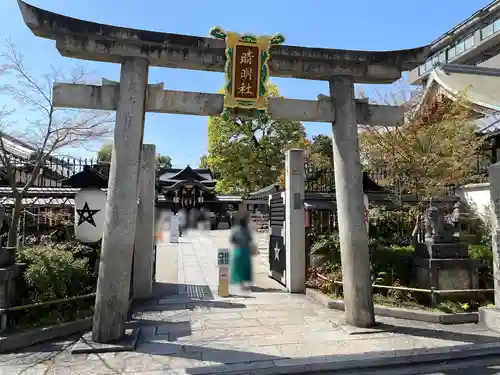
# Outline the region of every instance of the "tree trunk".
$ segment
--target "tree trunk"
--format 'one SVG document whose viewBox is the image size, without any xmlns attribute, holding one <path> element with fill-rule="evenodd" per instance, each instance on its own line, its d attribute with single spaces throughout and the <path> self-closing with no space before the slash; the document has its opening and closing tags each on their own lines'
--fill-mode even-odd
<svg viewBox="0 0 500 375">
<path fill-rule="evenodd" d="M 8 234 L 8 239 L 7 246 L 12 247 L 17 247 L 18 243 L 18 230 L 20 218 L 22 210 L 22 196 L 16 196 L 15 201 L 14 208 L 12 214 L 11 222 Z"/>
</svg>

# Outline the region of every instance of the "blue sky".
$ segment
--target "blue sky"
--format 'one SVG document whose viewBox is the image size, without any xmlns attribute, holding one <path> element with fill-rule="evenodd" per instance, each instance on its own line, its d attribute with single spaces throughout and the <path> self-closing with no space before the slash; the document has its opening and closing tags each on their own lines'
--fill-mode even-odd
<svg viewBox="0 0 500 375">
<path fill-rule="evenodd" d="M 128 27 L 183 34 L 206 36 L 211 26 L 218 25 L 228 30 L 264 35 L 279 32 L 286 36 L 286 44 L 304 46 L 345 49 L 387 50 L 413 48 L 430 42 L 489 2 L 489 0 L 427 0 L 411 1 L 389 0 L 358 0 L 354 1 L 318 0 L 313 2 L 294 0 L 215 1 L 125 0 L 28 0 L 31 4 L 76 18 Z M 12 39 L 25 56 L 25 60 L 33 72 L 45 73 L 50 65 L 68 68 L 78 65 L 85 67 L 93 76 L 117 80 L 119 76 L 119 65 L 89 62 L 61 57 L 55 47 L 55 42 L 38 38 L 31 34 L 22 21 L 16 0 L 0 0 L 0 36 Z M 207 152 L 207 118 L 195 116 L 148 114 L 146 118 L 144 142 L 156 144 L 159 153 L 171 156 L 175 166 L 198 165 L 200 156 Z M 223 74 L 175 69 L 150 68 L 150 83 L 164 82 L 167 89 L 207 92 L 217 92 L 224 83 Z M 328 90 L 327 82 L 321 82 L 274 78 L 284 97 L 303 99 L 315 99 L 319 93 L 327 94 Z M 308 135 L 331 134 L 331 125 L 324 123 L 305 123 Z M 363 89 L 367 95 L 399 89 L 390 86 L 364 85 Z M 70 152 L 75 156 L 93 156 L 94 152 L 75 149 Z M 21 123 L 26 115 L 21 110 L 16 116 Z M 6 99 L 0 96 L 0 104 Z"/>
</svg>

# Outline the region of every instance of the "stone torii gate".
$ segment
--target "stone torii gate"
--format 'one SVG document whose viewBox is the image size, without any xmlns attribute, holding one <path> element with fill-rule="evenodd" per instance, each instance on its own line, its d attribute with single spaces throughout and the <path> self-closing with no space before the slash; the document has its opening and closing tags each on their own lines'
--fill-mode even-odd
<svg viewBox="0 0 500 375">
<path fill-rule="evenodd" d="M 84 21 L 46 11 L 17 0 L 25 23 L 36 36 L 55 40 L 57 49 L 64 56 L 88 60 L 121 64 L 120 84 L 98 86 L 58 84 L 54 88 L 54 102 L 55 106 L 93 109 L 116 110 L 116 120 L 106 213 L 93 328 L 93 341 L 107 342 L 123 338 L 128 310 L 129 291 L 137 208 L 137 184 L 145 111 L 208 116 L 222 114 L 224 95 L 164 90 L 160 85 L 148 85 L 148 68 L 152 66 L 223 72 L 226 58 L 224 40 L 131 29 Z M 329 81 L 330 95 L 317 101 L 270 98 L 268 114 L 275 119 L 282 119 L 315 122 L 331 122 L 334 136 L 335 179 L 339 224 L 346 319 L 348 323 L 360 327 L 367 327 L 374 324 L 374 319 L 367 234 L 364 228 L 364 208 L 357 128 L 357 124 L 379 125 L 394 125 L 402 121 L 403 109 L 398 107 L 371 105 L 354 97 L 354 83 L 391 83 L 399 79 L 402 71 L 412 70 L 424 61 L 428 53 L 428 47 L 397 51 L 377 52 L 342 50 L 288 46 L 272 46 L 269 64 L 270 76 Z"/>
</svg>

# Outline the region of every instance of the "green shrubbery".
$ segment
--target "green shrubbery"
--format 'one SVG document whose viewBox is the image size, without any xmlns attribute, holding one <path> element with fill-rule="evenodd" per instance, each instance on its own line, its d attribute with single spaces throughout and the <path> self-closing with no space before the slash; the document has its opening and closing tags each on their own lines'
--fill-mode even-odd
<svg viewBox="0 0 500 375">
<path fill-rule="evenodd" d="M 404 280 L 409 282 L 412 272 L 412 255 L 414 251 L 413 246 L 407 246 L 389 245 L 385 239 L 375 238 L 370 238 L 369 244 L 372 272 L 374 281 L 380 278 L 380 273 L 385 273 L 387 276 L 384 283 L 392 283 L 397 280 Z M 334 265 L 340 265 L 340 243 L 337 231 L 326 234 L 320 234 L 313 237 L 311 248 L 311 254 L 324 257 L 326 267 L 337 267 Z"/>
<path fill-rule="evenodd" d="M 384 246 L 371 248 L 371 257 L 372 277 L 375 284 L 392 285 L 397 282 L 401 285 L 408 285 L 410 284 L 413 271 L 413 256 L 414 250 L 413 246 L 401 246 L 394 245 L 386 247 Z"/>
<path fill-rule="evenodd" d="M 473 244 L 469 245 L 469 256 L 473 259 L 480 260 L 488 264 L 492 265 L 493 261 L 493 254 L 492 250 L 491 237 L 485 233 L 478 244 Z"/>
<path fill-rule="evenodd" d="M 23 274 L 23 279 L 19 289 L 20 295 L 20 305 L 29 305 L 35 303 L 46 302 L 89 294 L 95 292 L 97 275 L 94 271 L 94 265 L 98 257 L 96 248 L 88 246 L 76 241 L 66 241 L 58 243 L 48 239 L 17 250 L 17 262 L 26 264 L 26 268 Z M 62 303 L 33 307 L 25 310 L 8 313 L 8 326 L 10 330 L 16 330 L 60 323 L 91 315 L 94 302 L 93 297 L 81 300 L 75 300 Z"/>
<path fill-rule="evenodd" d="M 418 207 L 406 206 L 390 210 L 383 206 L 372 205 L 369 210 L 370 224 L 369 234 L 371 239 L 376 241 L 381 245 L 389 246 L 394 245 L 406 246 L 411 245 L 412 233 L 416 223 L 416 219 L 419 211 Z"/>
<path fill-rule="evenodd" d="M 369 244 L 372 279 L 373 284 L 389 286 L 395 286 L 412 287 L 414 247 L 411 243 L 412 233 L 415 226 L 415 213 L 410 209 L 391 211 L 376 206 L 370 213 L 371 222 Z M 323 260 L 323 265 L 310 268 L 309 286 L 341 299 L 342 293 L 342 280 L 339 236 L 337 232 L 316 234 L 312 233 L 309 236 L 311 254 Z M 492 253 L 491 240 L 486 226 L 482 225 L 477 232 L 479 237 L 483 233 L 481 242 L 469 246 L 469 258 L 481 261 L 481 266 L 479 270 L 479 288 L 492 288 Z M 377 302 L 392 306 L 409 307 L 422 306 L 419 301 L 425 300 L 426 295 L 416 295 L 405 290 L 388 290 L 375 288 Z M 459 312 L 475 310 L 482 301 L 468 301 L 456 302 L 444 301 L 431 309 L 437 309 L 444 312 Z M 317 274 L 326 276 L 326 278 L 316 277 Z"/>
<path fill-rule="evenodd" d="M 331 264 L 335 264 L 340 262 L 340 244 L 339 237 L 337 232 L 334 232 L 326 234 L 319 234 L 317 235 L 311 234 L 309 239 L 311 244 L 310 251 L 313 256 L 320 258 L 323 262 Z"/>
<path fill-rule="evenodd" d="M 486 234 L 481 237 L 480 243 L 476 244 L 469 245 L 469 255 L 471 259 L 475 259 L 481 262 L 479 269 L 479 288 L 493 288 L 493 253 L 491 241 L 491 237 L 487 234 Z"/>
<path fill-rule="evenodd" d="M 77 253 L 68 247 L 66 243 L 57 244 L 53 243 L 47 243 L 31 247 L 21 248 L 18 252 L 18 261 L 27 264 L 26 270 L 23 276 L 26 283 L 27 293 L 25 297 L 30 303 L 41 302 L 65 298 L 83 294 L 91 293 L 93 290 L 93 278 L 89 271 L 88 259 L 84 257 L 76 257 Z"/>
</svg>

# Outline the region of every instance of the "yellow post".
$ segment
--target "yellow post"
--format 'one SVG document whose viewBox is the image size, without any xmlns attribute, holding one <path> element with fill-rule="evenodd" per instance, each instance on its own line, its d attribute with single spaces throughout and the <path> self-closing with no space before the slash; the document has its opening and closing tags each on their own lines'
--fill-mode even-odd
<svg viewBox="0 0 500 375">
<path fill-rule="evenodd" d="M 223 267 L 219 267 L 219 281 L 218 292 L 219 296 L 224 297 L 228 297 L 229 295 L 229 271 L 228 267 L 221 266 Z"/>
<path fill-rule="evenodd" d="M 229 249 L 218 249 L 218 292 L 219 296 L 224 297 L 228 297 L 229 295 Z"/>
</svg>

